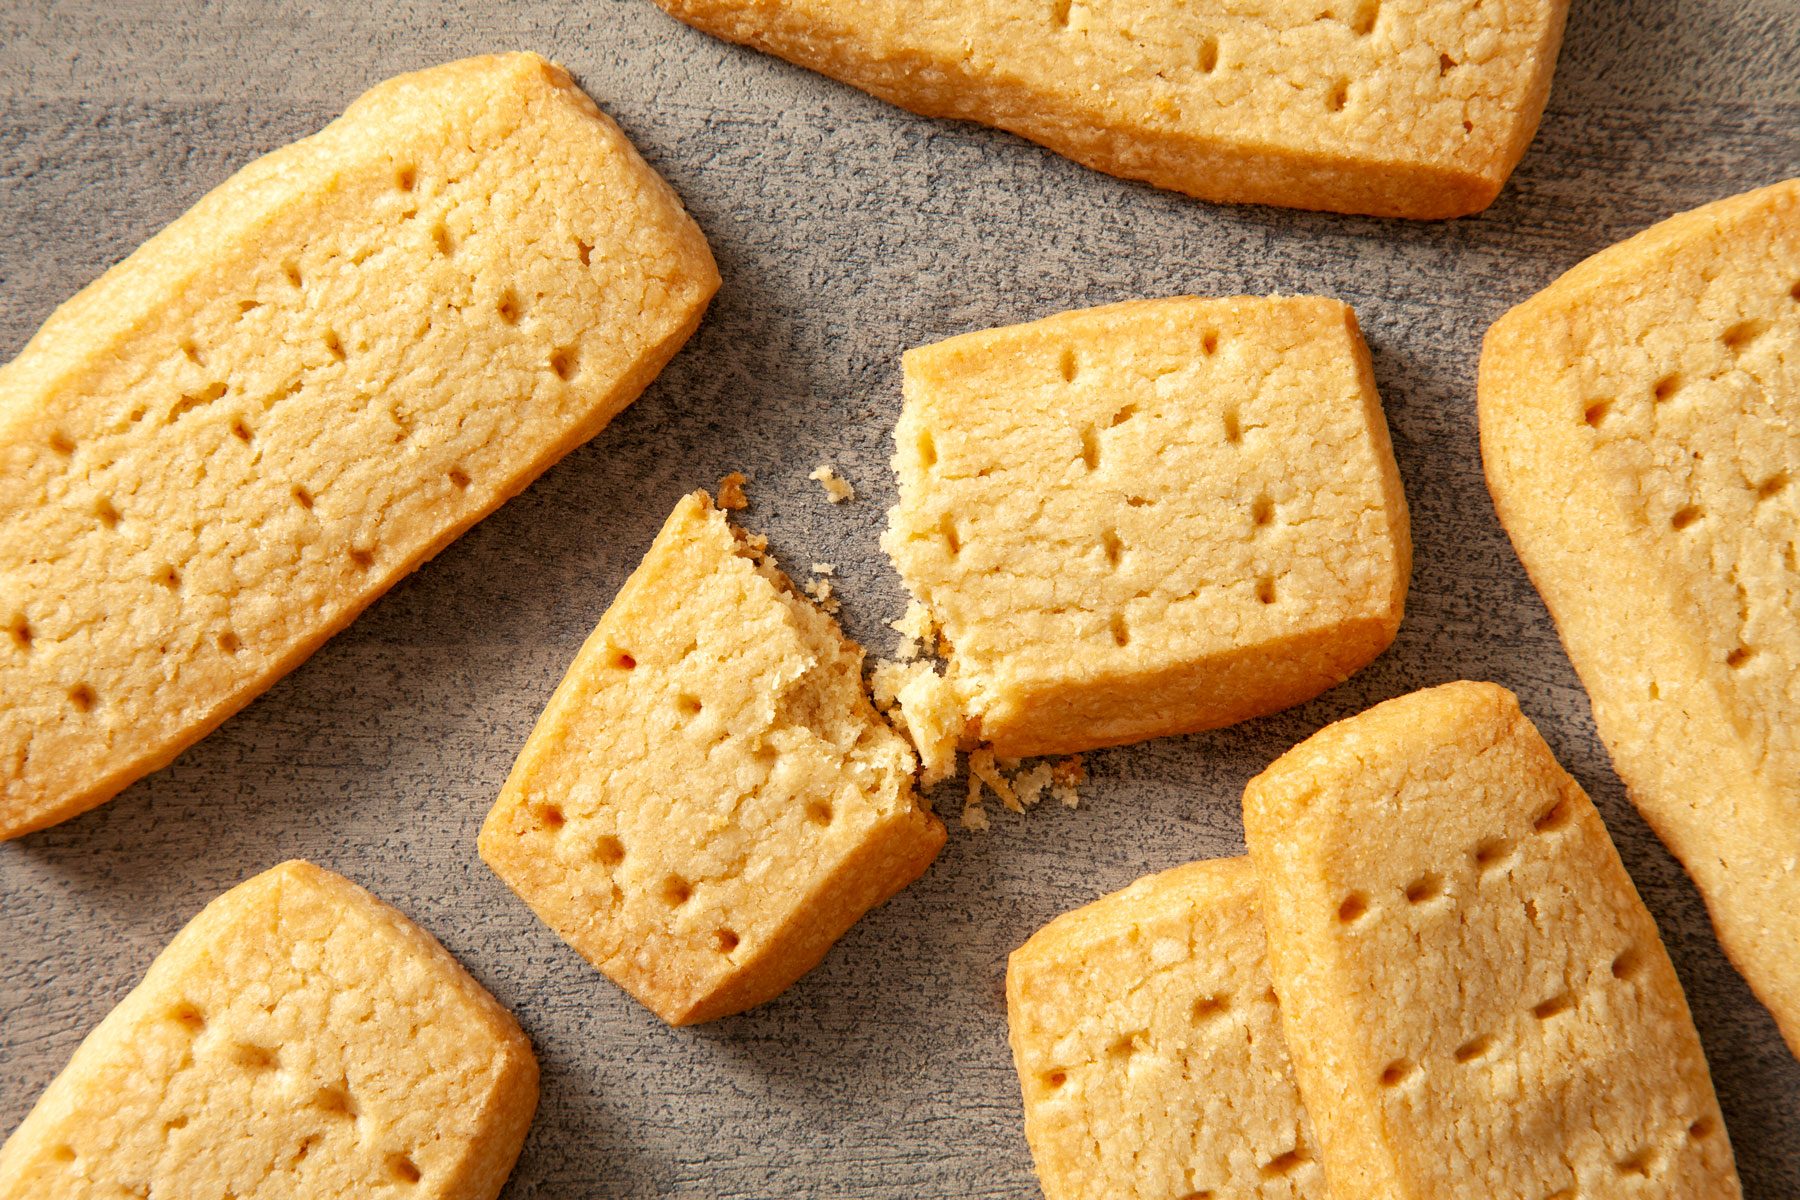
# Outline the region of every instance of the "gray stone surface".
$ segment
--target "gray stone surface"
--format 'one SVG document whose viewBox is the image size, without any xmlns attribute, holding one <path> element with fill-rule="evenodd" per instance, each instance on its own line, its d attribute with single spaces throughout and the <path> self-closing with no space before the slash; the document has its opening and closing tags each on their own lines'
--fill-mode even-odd
<svg viewBox="0 0 1800 1200">
<path fill-rule="evenodd" d="M 1671 212 L 1800 172 L 1800 18 L 1790 0 L 1577 0 L 1554 93 L 1537 142 L 1497 205 L 1480 218 L 1426 225 L 1202 204 L 1089 172 L 1004 133 L 912 117 L 844 87 L 676 25 L 644 0 L 225 3 L 11 0 L 0 16 L 0 354 L 12 355 L 51 309 L 252 156 L 316 129 L 366 86 L 399 71 L 492 49 L 534 48 L 567 64 L 683 195 L 714 244 L 725 284 L 703 329 L 643 398 L 600 436 L 398 588 L 288 679 L 171 766 L 90 815 L 0 848 L 0 1129 L 11 1129 L 89 1029 L 203 902 L 257 870 L 296 854 L 345 872 L 416 917 L 521 1017 L 543 1058 L 543 1102 L 508 1197 L 1036 1196 L 1004 1037 L 1003 955 L 1049 917 L 1156 868 L 1242 849 L 1237 797 L 1245 779 L 1298 739 L 1375 701 L 1456 677 L 1490 678 L 1514 687 L 1564 762 L 1592 791 L 1685 979 L 1753 1200 L 1800 1196 L 1800 1069 L 1720 953 L 1693 889 L 1624 799 L 1550 624 L 1495 521 L 1480 476 L 1472 399 L 1478 336 L 1496 315 L 1587 254 Z M 1233 729 L 1096 754 L 1082 809 L 1044 808 L 979 837 L 958 831 L 924 880 L 856 926 L 816 972 L 764 1009 L 692 1031 L 667 1030 L 561 945 L 474 858 L 475 829 L 561 670 L 678 495 L 741 467 L 756 480 L 748 518 L 789 562 L 838 562 L 848 630 L 882 652 L 902 597 L 876 541 L 894 487 L 886 463 L 903 347 L 966 330 L 1127 297 L 1317 291 L 1352 301 L 1366 326 L 1414 517 L 1417 561 L 1407 620 L 1392 651 L 1341 688 L 1300 709 Z M 805 475 L 821 459 L 838 464 L 862 498 L 834 509 Z"/>
</svg>

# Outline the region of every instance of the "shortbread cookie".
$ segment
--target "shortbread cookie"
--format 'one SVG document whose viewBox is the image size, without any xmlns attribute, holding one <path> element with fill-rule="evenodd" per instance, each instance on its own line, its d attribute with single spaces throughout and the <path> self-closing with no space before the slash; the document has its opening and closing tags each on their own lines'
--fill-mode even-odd
<svg viewBox="0 0 1800 1200">
<path fill-rule="evenodd" d="M 1013 131 L 1093 168 L 1208 199 L 1418 218 L 1452 217 L 1480 210 L 1492 201 L 1535 134 L 1560 46 L 1567 0 L 1336 0 L 1247 4 L 1230 0 L 987 0 L 657 0 L 671 14 L 706 31 L 777 54 L 922 114 L 974 120 Z"/>
<path fill-rule="evenodd" d="M 578 655 L 535 728 L 480 834 L 481 857 L 546 923 L 604 973 L 671 1025 L 711 1020 L 771 999 L 811 968 L 858 918 L 917 877 L 942 848 L 946 831 L 913 792 L 914 754 L 871 707 L 861 680 L 862 651 L 735 532 L 702 492 L 683 498 Z"/>
<path fill-rule="evenodd" d="M 261 692 L 394 583 L 604 425 L 648 383 L 694 328 L 718 281 L 705 241 L 675 196 L 564 72 L 532 54 L 470 59 L 377 86 L 323 132 L 252 163 L 56 312 L 0 377 L 0 780 L 0 837 L 17 836 L 89 809 L 169 760 Z"/>
<path fill-rule="evenodd" d="M 1131 302 L 958 337 L 905 354 L 905 402 L 896 433 L 900 498 L 883 543 L 911 593 L 929 608 L 951 648 L 949 682 L 965 696 L 980 737 L 1004 757 L 1059 753 L 1224 725 L 1299 703 L 1348 677 L 1388 646 L 1400 621 L 1410 565 L 1407 513 L 1367 355 L 1352 310 L 1334 299 L 1240 297 Z"/>
<path fill-rule="evenodd" d="M 1010 1038 L 1024 1096 L 1026 1133 L 1047 1200 L 1324 1199 L 1328 1193 L 1308 1122 L 1299 1100 L 1267 973 L 1255 875 L 1246 858 L 1195 863 L 1154 875 L 1047 924 L 1010 957 L 1007 981 Z"/>
<path fill-rule="evenodd" d="M 1558 764 L 1509 691 L 1489 684 L 1454 683 L 1397 699 L 1329 727 L 1292 750 L 1249 784 L 1243 801 L 1246 836 L 1261 883 L 1270 967 L 1301 1092 L 1322 1148 L 1335 1200 L 1433 1200 L 1463 1196 L 1497 1200 L 1622 1197 L 1721 1200 L 1740 1194 L 1732 1153 L 1683 992 L 1656 930 L 1588 797 Z"/>
<path fill-rule="evenodd" d="M 328 1200 L 394 1195 L 414 1200 L 492 1200 L 512 1169 L 537 1102 L 538 1069 L 531 1047 L 513 1019 L 427 934 L 398 912 L 337 875 L 296 860 L 262 873 L 211 902 L 159 955 L 140 984 L 94 1029 L 0 1152 L 0 1200 L 97 1200 L 120 1197 Z"/>
<path fill-rule="evenodd" d="M 1589 260 L 1499 321 L 1485 338 L 1479 383 L 1482 447 L 1495 505 L 1591 697 L 1596 724 L 1637 806 L 1696 880 L 1726 950 L 1800 1055 L 1800 701 L 1792 685 L 1799 675 L 1800 515 L 1800 179 L 1681 214 Z"/>
</svg>

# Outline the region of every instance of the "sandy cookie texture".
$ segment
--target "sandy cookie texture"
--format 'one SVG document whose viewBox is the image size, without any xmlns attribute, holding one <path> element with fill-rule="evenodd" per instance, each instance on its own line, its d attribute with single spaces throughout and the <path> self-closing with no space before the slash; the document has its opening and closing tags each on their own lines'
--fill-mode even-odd
<svg viewBox="0 0 1800 1200">
<path fill-rule="evenodd" d="M 1007 978 L 1009 1032 L 1024 1097 L 1026 1132 L 1047 1200 L 1175 1200 L 1194 1197 L 1242 1200 L 1326 1200 L 1327 1190 L 1309 1125 L 1299 1099 L 1266 966 L 1256 878 L 1247 858 L 1196 863 L 1157 874 L 1049 923 L 1010 957 Z"/>
<path fill-rule="evenodd" d="M 710 33 L 768 51 L 926 115 L 970 119 L 1013 131 L 1094 168 L 1211 200 L 1436 219 L 1478 211 L 1492 201 L 1531 141 L 1544 107 L 1563 31 L 1567 0 L 1338 0 L 1249 4 L 1220 0 L 979 0 L 657 0 L 671 14 Z"/>
<path fill-rule="evenodd" d="M 1454 683 L 1390 701 L 1325 729 L 1282 757 L 1246 788 L 1246 837 L 1261 884 L 1270 966 L 1303 1099 L 1318 1136 L 1336 1200 L 1422 1200 L 1463 1195 L 1525 1200 L 1619 1197 L 1719 1200 L 1740 1195 L 1732 1153 L 1683 993 L 1658 934 L 1589 799 L 1557 763 L 1510 693 L 1489 684 Z"/>
<path fill-rule="evenodd" d="M 1800 640 L 1793 617 L 1800 604 L 1800 439 L 1800 180 L 1792 180 L 1678 215 L 1586 261 L 1496 323 L 1485 339 L 1479 378 L 1481 446 L 1497 512 L 1550 610 L 1592 702 L 1596 724 L 1638 808 L 1691 874 L 1704 897 L 1723 946 L 1800 1055 L 1800 750 Z"/>
<path fill-rule="evenodd" d="M 96 1027 L 0 1152 L 0 1198 L 7 1200 L 109 1200 L 120 1197 L 233 1197 L 237 1200 L 317 1200 L 388 1196 L 419 1200 L 490 1200 L 498 1194 L 517 1156 L 537 1102 L 538 1068 L 529 1044 L 515 1022 L 432 938 L 396 911 L 335 874 L 295 860 L 258 875 L 210 903 L 159 955 L 140 984 Z"/>
<path fill-rule="evenodd" d="M 1388 646 L 1400 622 L 1411 561 L 1407 512 L 1366 350 L 1350 308 L 1332 299 L 1239 297 L 1131 302 L 965 335 L 906 353 L 904 407 L 895 433 L 899 499 L 882 542 L 911 593 L 927 606 L 951 648 L 948 678 L 983 738 L 1003 757 L 1053 754 L 1230 724 L 1301 702 L 1344 680 Z"/>
<path fill-rule="evenodd" d="M 914 754 L 871 706 L 861 679 L 862 652 L 739 536 L 701 492 L 683 498 L 576 658 L 536 726 L 480 834 L 481 856 L 548 925 L 628 992 L 673 1025 L 714 1019 L 771 999 L 811 968 L 857 919 L 922 873 L 945 842 L 945 829 L 913 794 Z"/>
<path fill-rule="evenodd" d="M 707 245 L 675 196 L 564 72 L 532 54 L 463 60 L 380 84 L 322 132 L 252 163 L 58 310 L 0 376 L 0 731 L 0 838 L 40 828 L 90 808 L 169 760 L 273 683 L 402 577 L 596 431 L 644 388 L 695 327 L 718 279 Z"/>
</svg>

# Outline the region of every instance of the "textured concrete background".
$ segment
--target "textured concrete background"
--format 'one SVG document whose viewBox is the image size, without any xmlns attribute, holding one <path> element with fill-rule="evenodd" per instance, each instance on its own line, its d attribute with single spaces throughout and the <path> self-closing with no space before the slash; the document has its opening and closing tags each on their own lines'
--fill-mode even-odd
<svg viewBox="0 0 1800 1200">
<path fill-rule="evenodd" d="M 52 308 L 254 155 L 318 128 L 368 85 L 399 71 L 494 49 L 533 48 L 567 64 L 679 190 L 712 241 L 726 281 L 703 329 L 646 395 L 600 436 L 406 582 L 292 676 L 173 765 L 92 814 L 0 849 L 0 1130 L 10 1130 L 90 1028 L 204 901 L 263 867 L 296 854 L 342 871 L 419 919 L 522 1019 L 544 1063 L 542 1105 L 508 1197 L 1036 1196 L 1004 1034 L 1003 955 L 1049 917 L 1155 869 L 1243 848 L 1237 796 L 1249 775 L 1321 725 L 1420 686 L 1468 676 L 1507 683 L 1599 804 L 1687 984 L 1751 1198 L 1800 1197 L 1800 1069 L 1720 953 L 1693 890 L 1623 797 L 1551 626 L 1495 521 L 1480 476 L 1472 400 L 1478 338 L 1489 321 L 1584 256 L 1671 212 L 1800 172 L 1800 19 L 1791 0 L 1576 0 L 1554 93 L 1537 142 L 1498 203 L 1481 217 L 1432 226 L 1202 204 L 1089 172 L 1006 134 L 917 118 L 823 79 L 680 27 L 643 0 L 230 3 L 0 3 L 0 358 L 12 355 Z M 1129 297 L 1316 291 L 1352 301 L 1368 335 L 1414 517 L 1417 563 L 1406 622 L 1392 651 L 1347 684 L 1301 709 L 1233 729 L 1095 754 L 1083 808 L 1000 815 L 985 837 L 959 831 L 926 878 L 854 928 L 818 970 L 764 1009 L 692 1031 L 666 1029 L 563 947 L 475 859 L 476 827 L 562 669 L 679 494 L 737 468 L 755 477 L 750 523 L 788 562 L 838 562 L 848 631 L 882 653 L 902 597 L 876 541 L 894 486 L 886 464 L 903 348 L 966 330 Z M 834 509 L 805 474 L 827 458 L 857 485 L 861 499 Z"/>
</svg>

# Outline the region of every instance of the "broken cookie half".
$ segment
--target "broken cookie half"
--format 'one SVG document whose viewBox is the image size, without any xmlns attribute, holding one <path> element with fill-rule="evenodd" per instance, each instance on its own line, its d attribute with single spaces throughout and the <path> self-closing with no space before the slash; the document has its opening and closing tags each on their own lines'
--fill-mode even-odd
<svg viewBox="0 0 1800 1200">
<path fill-rule="evenodd" d="M 1113 305 L 965 335 L 907 352 L 895 464 L 900 490 L 883 546 L 950 648 L 942 696 L 961 702 L 970 732 L 1005 758 L 1058 754 L 1222 726 L 1298 704 L 1344 680 L 1388 647 L 1401 620 L 1411 555 L 1407 510 L 1368 356 L 1353 311 L 1339 301 L 1313 297 L 1180 298 Z"/>
<path fill-rule="evenodd" d="M 703 491 L 684 497 L 577 657 L 536 726 L 480 834 L 481 857 L 545 922 L 604 973 L 666 1021 L 679 1025 L 719 1018 L 767 1001 L 812 968 L 856 920 L 921 874 L 945 843 L 945 828 L 913 793 L 914 753 L 872 707 L 862 685 L 862 651 L 733 529 Z"/>
</svg>

